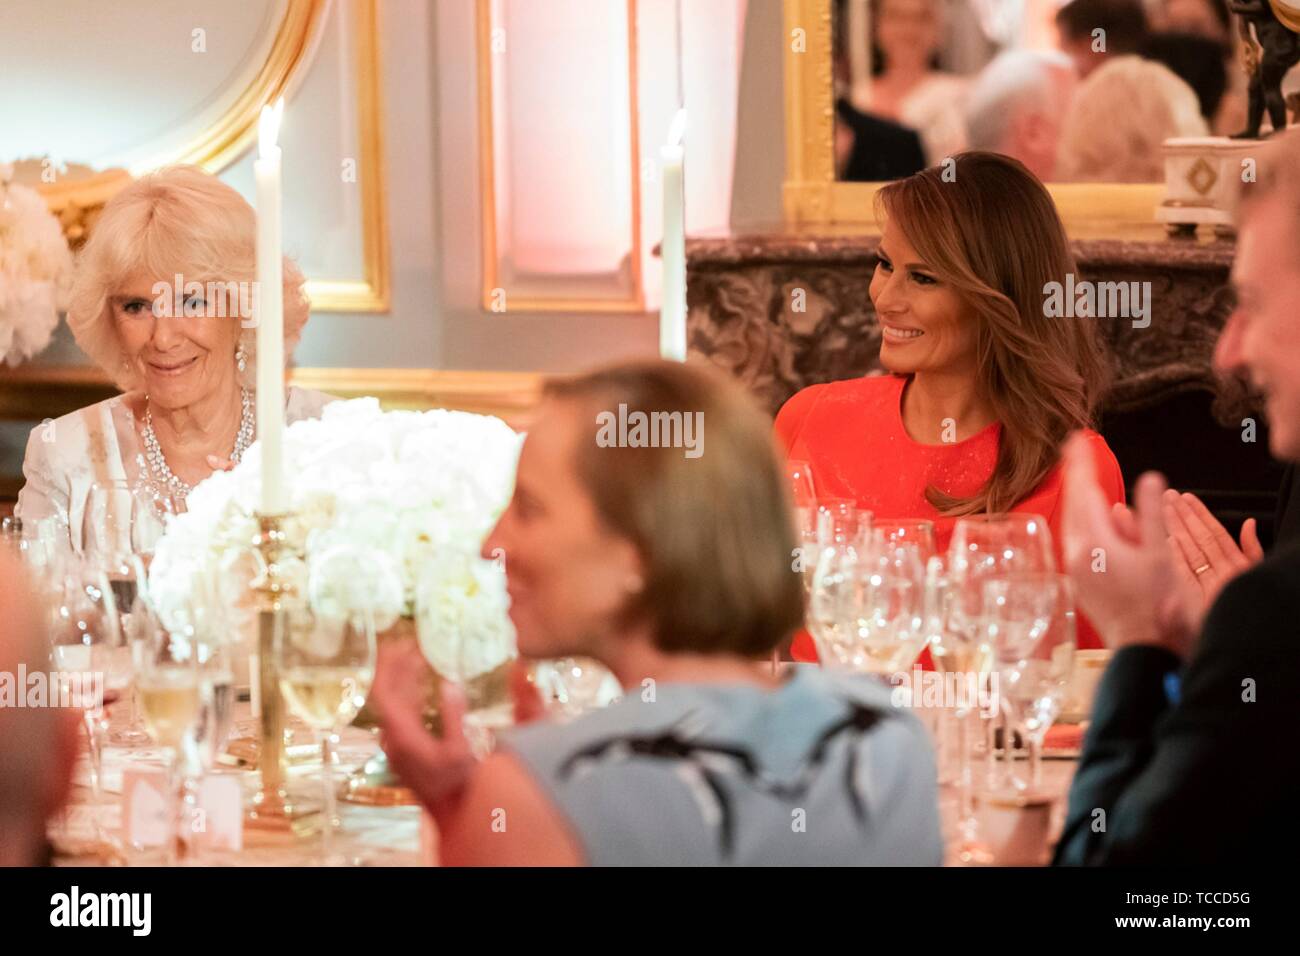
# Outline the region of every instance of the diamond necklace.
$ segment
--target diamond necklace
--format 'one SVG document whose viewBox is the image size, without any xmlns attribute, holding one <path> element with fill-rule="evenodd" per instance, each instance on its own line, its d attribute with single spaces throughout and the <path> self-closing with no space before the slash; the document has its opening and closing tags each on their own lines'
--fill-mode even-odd
<svg viewBox="0 0 1300 956">
<path fill-rule="evenodd" d="M 167 465 L 152 424 L 152 412 L 148 405 L 148 396 L 146 396 L 146 412 L 143 430 L 143 437 L 146 455 L 152 475 L 174 495 L 186 498 L 193 488 L 177 477 Z M 241 387 L 241 421 L 230 460 L 237 464 L 253 440 L 255 423 L 251 393 L 246 387 Z"/>
</svg>

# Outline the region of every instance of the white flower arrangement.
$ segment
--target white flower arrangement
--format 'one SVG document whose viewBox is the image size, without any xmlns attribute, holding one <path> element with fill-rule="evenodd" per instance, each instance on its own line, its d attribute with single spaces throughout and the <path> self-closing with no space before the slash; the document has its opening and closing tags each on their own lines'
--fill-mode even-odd
<svg viewBox="0 0 1300 956">
<path fill-rule="evenodd" d="M 0 166 L 0 362 L 15 366 L 42 351 L 48 344 L 61 312 L 66 307 L 72 264 L 71 255 L 58 221 L 49 211 L 40 195 L 30 188 L 11 183 L 13 168 L 10 163 Z"/>
<path fill-rule="evenodd" d="M 289 489 L 289 509 L 305 534 L 305 576 L 297 584 L 317 613 L 373 609 L 379 631 L 391 626 L 399 616 L 416 616 L 422 649 L 434 667 L 447 676 L 463 680 L 491 670 L 515 655 L 503 566 L 478 556 L 481 543 L 509 501 L 522 437 L 498 418 L 447 410 L 384 412 L 373 397 L 326 404 L 321 418 L 298 421 L 285 428 L 283 454 Z M 195 594 L 217 595 L 225 606 L 252 611 L 252 595 L 248 588 L 257 564 L 249 546 L 259 530 L 255 514 L 260 498 L 260 442 L 253 444 L 233 471 L 215 473 L 189 493 L 186 512 L 169 520 L 150 567 L 149 594 L 165 622 L 195 613 Z M 368 556 L 360 563 L 374 572 L 358 574 L 358 561 L 326 562 L 321 559 L 342 551 Z M 252 614 L 236 615 L 239 630 L 251 629 Z"/>
</svg>

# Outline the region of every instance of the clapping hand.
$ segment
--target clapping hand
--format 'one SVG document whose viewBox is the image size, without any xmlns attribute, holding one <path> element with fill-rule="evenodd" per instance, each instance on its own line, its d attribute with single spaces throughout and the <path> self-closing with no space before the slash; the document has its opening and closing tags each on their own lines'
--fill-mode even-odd
<svg viewBox="0 0 1300 956">
<path fill-rule="evenodd" d="M 1158 473 L 1143 474 L 1135 489 L 1135 510 L 1109 506 L 1097 480 L 1094 463 L 1085 438 L 1076 434 L 1067 441 L 1063 454 L 1066 472 L 1063 522 L 1065 566 L 1075 584 L 1079 602 L 1108 645 L 1115 648 L 1140 644 L 1162 646 L 1183 657 L 1190 654 L 1195 637 L 1199 603 L 1176 573 L 1163 517 L 1162 497 L 1167 485 Z"/>
<path fill-rule="evenodd" d="M 1175 568 L 1184 588 L 1198 596 L 1202 616 L 1229 581 L 1262 560 L 1264 553 L 1258 538 L 1255 519 L 1247 519 L 1242 525 L 1239 546 L 1200 500 L 1190 493 L 1181 494 L 1169 488 L 1164 494 L 1163 509 Z"/>
</svg>

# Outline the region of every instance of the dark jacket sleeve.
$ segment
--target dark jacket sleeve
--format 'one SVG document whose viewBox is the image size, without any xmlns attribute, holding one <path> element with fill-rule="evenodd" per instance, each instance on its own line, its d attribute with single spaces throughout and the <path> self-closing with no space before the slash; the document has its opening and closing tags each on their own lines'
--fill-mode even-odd
<svg viewBox="0 0 1300 956">
<path fill-rule="evenodd" d="M 1099 686 L 1090 727 L 1070 793 L 1065 828 L 1056 852 L 1056 864 L 1189 864 L 1242 860 L 1267 853 L 1257 838 L 1294 793 L 1299 752 L 1291 738 L 1297 689 L 1297 635 L 1300 625 L 1300 552 L 1291 551 L 1284 559 L 1267 561 L 1226 586 L 1206 618 L 1197 651 L 1182 678 L 1178 703 L 1168 702 L 1165 677 L 1178 669 L 1176 657 L 1156 647 L 1128 647 L 1117 652 Z"/>
</svg>

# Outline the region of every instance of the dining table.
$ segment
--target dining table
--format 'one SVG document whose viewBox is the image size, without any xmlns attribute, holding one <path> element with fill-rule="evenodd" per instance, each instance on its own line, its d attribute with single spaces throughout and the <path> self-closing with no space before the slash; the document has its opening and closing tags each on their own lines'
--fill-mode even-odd
<svg viewBox="0 0 1300 956">
<path fill-rule="evenodd" d="M 320 813 L 293 832 L 267 832 L 245 826 L 240 850 L 185 847 L 171 862 L 158 847 L 134 847 L 123 825 L 123 774 L 131 768 L 159 770 L 165 766 L 165 753 L 152 745 L 125 747 L 108 743 L 103 748 L 98 799 L 94 797 L 88 758 L 84 752 L 75 769 L 72 797 L 64 811 L 52 820 L 49 832 L 55 866 L 155 865 L 168 861 L 182 866 L 309 866 L 322 864 Z M 436 828 L 431 817 L 417 805 L 378 806 L 338 800 L 333 865 L 405 867 L 437 864 Z M 1004 800 L 996 807 L 976 801 L 976 810 L 982 814 L 994 809 L 1001 815 L 994 824 L 979 816 L 980 827 L 1024 833 L 1045 845 L 1028 849 L 1035 863 L 1046 862 L 1063 823 L 1065 797 L 1077 763 L 1073 753 L 1055 754 L 1049 750 L 1042 764 L 1037 804 L 1020 808 Z M 287 727 L 287 789 L 291 798 L 304 804 L 321 806 L 322 763 L 312 730 L 290 716 Z M 226 757 L 210 772 L 233 777 L 239 785 L 244 807 L 248 808 L 261 778 L 256 770 L 228 755 L 248 752 L 258 735 L 258 724 L 246 700 L 235 705 Z M 962 859 L 963 837 L 962 789 L 952 768 L 955 762 L 940 753 L 939 812 L 946 850 L 944 865 L 967 866 L 971 861 Z M 365 763 L 380 748 L 377 736 L 370 731 L 348 726 L 338 736 L 333 779 L 341 795 L 345 776 Z M 110 708 L 110 732 L 123 722 L 127 708 Z M 972 759 L 972 773 L 984 774 L 988 766 L 980 756 Z M 1023 865 L 1026 851 L 1022 844 L 1013 863 Z M 1049 815 L 1046 824 L 1029 816 L 1036 813 Z"/>
</svg>

